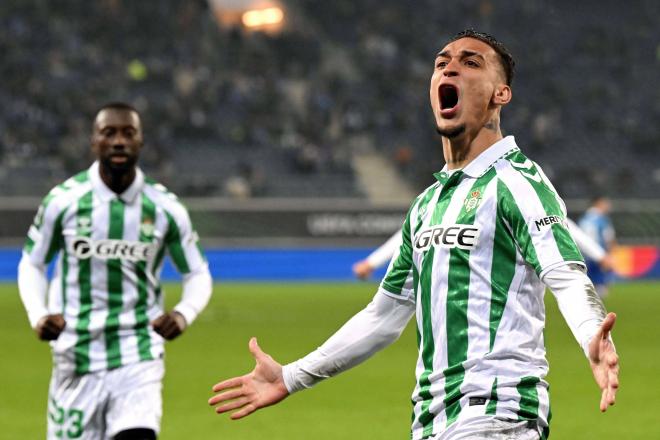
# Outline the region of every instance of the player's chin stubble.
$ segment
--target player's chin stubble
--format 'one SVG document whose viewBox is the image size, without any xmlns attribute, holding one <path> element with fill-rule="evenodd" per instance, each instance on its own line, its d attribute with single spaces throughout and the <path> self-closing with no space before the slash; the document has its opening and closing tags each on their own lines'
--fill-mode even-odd
<svg viewBox="0 0 660 440">
<path fill-rule="evenodd" d="M 456 137 L 464 133 L 466 129 L 466 128 L 465 124 L 460 124 L 460 125 L 450 128 L 443 129 L 439 127 L 436 127 L 436 131 L 442 136 L 451 139 Z"/>
</svg>

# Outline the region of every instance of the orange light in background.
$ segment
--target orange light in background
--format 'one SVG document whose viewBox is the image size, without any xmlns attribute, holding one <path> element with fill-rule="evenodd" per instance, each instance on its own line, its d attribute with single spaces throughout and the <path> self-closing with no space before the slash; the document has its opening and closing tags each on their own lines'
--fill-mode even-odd
<svg viewBox="0 0 660 440">
<path fill-rule="evenodd" d="M 244 12 L 242 16 L 242 22 L 245 27 L 250 28 L 278 25 L 283 21 L 284 13 L 282 9 L 278 7 L 270 7 L 270 8 L 251 10 Z"/>
</svg>

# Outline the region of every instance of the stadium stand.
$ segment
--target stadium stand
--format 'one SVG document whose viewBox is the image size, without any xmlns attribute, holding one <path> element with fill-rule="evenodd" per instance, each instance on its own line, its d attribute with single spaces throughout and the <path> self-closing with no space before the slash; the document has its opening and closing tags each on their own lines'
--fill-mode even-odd
<svg viewBox="0 0 660 440">
<path fill-rule="evenodd" d="M 127 99 L 144 112 L 148 145 L 142 160 L 148 171 L 183 195 L 250 197 L 364 197 L 350 162 L 353 149 L 366 144 L 386 154 L 417 189 L 425 186 L 442 163 L 428 105 L 428 82 L 434 56 L 443 40 L 461 28 L 472 27 L 492 32 L 511 47 L 519 65 L 519 77 L 514 83 L 515 105 L 504 111 L 503 127 L 542 165 L 565 198 L 589 197 L 595 190 L 613 197 L 656 197 L 660 188 L 660 124 L 660 89 L 654 87 L 660 55 L 655 20 L 660 14 L 658 1 L 638 0 L 633 7 L 612 11 L 607 2 L 561 0 L 550 6 L 539 0 L 523 1 L 517 10 L 490 0 L 401 2 L 396 0 L 334 1 L 291 0 L 285 3 L 293 19 L 281 34 L 248 33 L 218 25 L 204 0 L 174 3 L 115 0 L 53 2 L 38 0 L 5 0 L 0 5 L 0 76 L 0 182 L 4 195 L 44 194 L 48 187 L 80 168 L 88 143 L 89 119 L 101 102 Z M 539 30 L 530 24 L 541 20 L 547 24 Z"/>
</svg>

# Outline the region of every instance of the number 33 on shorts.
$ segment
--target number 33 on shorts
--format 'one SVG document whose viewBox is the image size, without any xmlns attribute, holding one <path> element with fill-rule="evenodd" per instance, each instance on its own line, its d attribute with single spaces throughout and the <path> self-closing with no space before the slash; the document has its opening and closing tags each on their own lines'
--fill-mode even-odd
<svg viewBox="0 0 660 440">
<path fill-rule="evenodd" d="M 49 417 L 53 425 L 55 437 L 65 439 L 76 439 L 81 437 L 83 433 L 84 419 L 84 414 L 82 410 L 71 408 L 64 408 L 58 405 L 56 401 L 50 398 L 49 411 Z"/>
</svg>

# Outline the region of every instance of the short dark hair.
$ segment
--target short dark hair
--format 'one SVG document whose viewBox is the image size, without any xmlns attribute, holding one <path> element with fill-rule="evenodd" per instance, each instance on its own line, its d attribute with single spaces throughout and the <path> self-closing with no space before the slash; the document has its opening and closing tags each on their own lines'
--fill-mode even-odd
<svg viewBox="0 0 660 440">
<path fill-rule="evenodd" d="M 104 104 L 103 106 L 99 108 L 95 114 L 98 117 L 99 113 L 105 110 L 113 110 L 128 111 L 136 113 L 138 116 L 140 115 L 136 108 L 129 104 L 123 102 L 115 101 L 117 102 L 112 102 Z"/>
<path fill-rule="evenodd" d="M 501 42 L 491 35 L 483 32 L 479 32 L 472 29 L 466 29 L 453 36 L 446 44 L 464 38 L 473 38 L 488 44 L 497 53 L 502 67 L 504 71 L 507 85 L 511 86 L 515 71 L 515 62 L 511 53 Z"/>
</svg>

